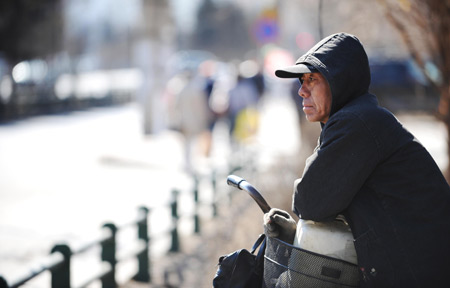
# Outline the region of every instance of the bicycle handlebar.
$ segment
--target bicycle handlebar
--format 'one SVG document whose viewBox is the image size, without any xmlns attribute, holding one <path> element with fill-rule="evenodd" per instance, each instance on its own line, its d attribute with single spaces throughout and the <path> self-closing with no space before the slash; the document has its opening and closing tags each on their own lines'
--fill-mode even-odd
<svg viewBox="0 0 450 288">
<path fill-rule="evenodd" d="M 264 213 L 270 212 L 271 208 L 260 193 L 248 182 L 244 179 L 238 176 L 234 175 L 229 175 L 227 178 L 227 184 L 231 186 L 235 187 L 241 190 L 245 190 L 255 201 Z"/>
</svg>

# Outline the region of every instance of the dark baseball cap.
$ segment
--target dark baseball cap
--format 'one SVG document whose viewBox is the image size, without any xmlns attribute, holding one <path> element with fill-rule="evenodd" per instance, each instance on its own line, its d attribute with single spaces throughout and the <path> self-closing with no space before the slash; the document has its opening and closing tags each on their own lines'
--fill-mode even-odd
<svg viewBox="0 0 450 288">
<path fill-rule="evenodd" d="M 302 74 L 307 73 L 313 73 L 318 72 L 318 70 L 312 66 L 306 63 L 300 63 L 295 65 L 286 67 L 286 68 L 275 70 L 275 75 L 280 78 L 297 78 L 301 77 Z"/>
</svg>

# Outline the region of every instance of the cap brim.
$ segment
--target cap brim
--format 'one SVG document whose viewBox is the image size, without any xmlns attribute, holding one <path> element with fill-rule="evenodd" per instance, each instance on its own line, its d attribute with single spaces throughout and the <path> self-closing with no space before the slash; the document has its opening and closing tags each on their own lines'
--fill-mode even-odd
<svg viewBox="0 0 450 288">
<path fill-rule="evenodd" d="M 295 65 L 291 66 L 281 69 L 275 71 L 275 75 L 280 78 L 299 78 L 302 74 L 307 73 L 312 73 L 317 72 L 317 69 L 316 69 L 312 66 L 305 64 L 300 63 L 300 64 Z"/>
</svg>

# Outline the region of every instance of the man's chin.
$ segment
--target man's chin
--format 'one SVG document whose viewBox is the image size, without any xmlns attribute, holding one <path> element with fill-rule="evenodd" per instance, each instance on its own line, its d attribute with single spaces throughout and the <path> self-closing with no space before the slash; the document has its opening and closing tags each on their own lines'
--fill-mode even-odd
<svg viewBox="0 0 450 288">
<path fill-rule="evenodd" d="M 318 120 L 317 120 L 312 116 L 304 115 L 306 116 L 306 120 L 309 122 L 318 122 Z"/>
</svg>

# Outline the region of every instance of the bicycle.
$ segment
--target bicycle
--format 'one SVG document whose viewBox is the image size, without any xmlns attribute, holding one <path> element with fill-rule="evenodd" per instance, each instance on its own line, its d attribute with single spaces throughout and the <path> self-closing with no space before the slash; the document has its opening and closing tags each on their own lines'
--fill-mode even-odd
<svg viewBox="0 0 450 288">
<path fill-rule="evenodd" d="M 264 257 L 264 267 L 262 287 L 290 288 L 297 287 L 322 287 L 326 288 L 345 287 L 359 287 L 359 277 L 358 266 L 350 262 L 309 251 L 282 241 L 276 238 L 266 237 L 266 245 Z M 267 213 L 272 209 L 258 190 L 248 182 L 240 177 L 235 175 L 228 175 L 226 184 L 247 192 L 255 201 L 261 209 L 263 213 Z"/>
</svg>

